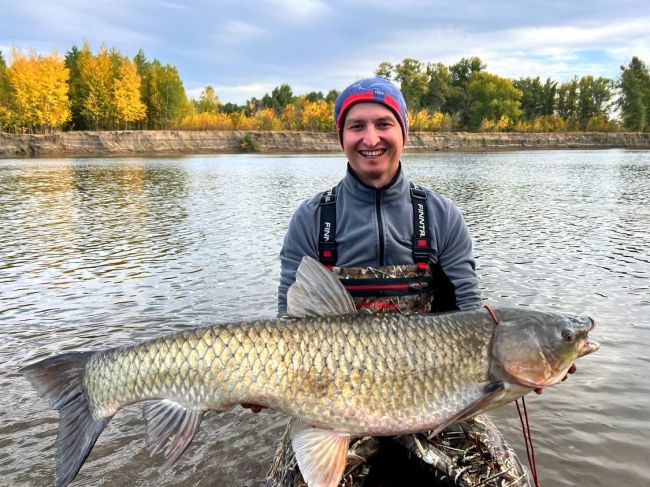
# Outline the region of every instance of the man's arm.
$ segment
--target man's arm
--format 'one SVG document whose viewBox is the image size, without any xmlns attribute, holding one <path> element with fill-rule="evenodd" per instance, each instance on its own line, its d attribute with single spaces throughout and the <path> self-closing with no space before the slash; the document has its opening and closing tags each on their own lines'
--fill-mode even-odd
<svg viewBox="0 0 650 487">
<path fill-rule="evenodd" d="M 475 263 L 472 244 L 468 229 L 461 212 L 453 203 L 449 202 L 449 206 L 447 210 L 445 223 L 440 244 L 439 262 L 443 271 L 454 287 L 457 307 L 461 310 L 469 309 L 481 306 L 481 296 L 478 278 L 475 271 Z"/>
</svg>

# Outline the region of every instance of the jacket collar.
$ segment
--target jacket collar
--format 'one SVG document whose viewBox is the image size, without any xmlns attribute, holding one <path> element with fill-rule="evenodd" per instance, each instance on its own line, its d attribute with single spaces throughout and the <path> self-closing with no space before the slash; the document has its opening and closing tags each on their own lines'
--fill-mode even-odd
<svg viewBox="0 0 650 487">
<path fill-rule="evenodd" d="M 400 163 L 397 172 L 392 180 L 386 185 L 380 188 L 376 188 L 365 184 L 359 179 L 357 175 L 348 163 L 346 176 L 343 178 L 342 183 L 344 190 L 349 193 L 352 197 L 368 202 L 375 202 L 379 192 L 383 201 L 388 201 L 402 196 L 404 192 L 409 190 L 409 183 L 402 170 L 401 161 Z"/>
</svg>

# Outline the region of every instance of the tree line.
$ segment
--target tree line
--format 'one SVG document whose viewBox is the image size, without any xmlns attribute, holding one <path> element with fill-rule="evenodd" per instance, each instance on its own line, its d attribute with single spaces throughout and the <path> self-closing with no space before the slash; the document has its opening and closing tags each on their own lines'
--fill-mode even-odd
<svg viewBox="0 0 650 487">
<path fill-rule="evenodd" d="M 251 98 L 242 105 L 221 102 L 213 87 L 206 86 L 197 99 L 188 97 L 177 69 L 156 59 L 148 60 L 141 49 L 132 59 L 116 50 L 102 46 L 94 53 L 85 41 L 80 48 L 75 46 L 62 57 L 55 51 L 46 56 L 13 48 L 9 65 L 0 52 L 0 130 L 16 132 L 45 132 L 60 130 L 175 129 L 188 130 L 294 130 L 329 131 L 334 129 L 333 106 L 338 91 L 314 92 L 296 96 L 288 84 L 282 84 L 260 98 Z M 410 57 L 397 64 L 381 62 L 374 74 L 393 80 L 400 86 L 409 107 L 412 131 L 509 131 L 530 132 L 575 130 L 604 131 L 623 130 L 650 131 L 650 76 L 647 65 L 638 57 L 633 57 L 628 65 L 622 66 L 619 79 L 585 76 L 562 82 L 529 77 L 512 80 L 489 72 L 479 57 L 469 57 L 451 65 L 423 62 Z"/>
</svg>

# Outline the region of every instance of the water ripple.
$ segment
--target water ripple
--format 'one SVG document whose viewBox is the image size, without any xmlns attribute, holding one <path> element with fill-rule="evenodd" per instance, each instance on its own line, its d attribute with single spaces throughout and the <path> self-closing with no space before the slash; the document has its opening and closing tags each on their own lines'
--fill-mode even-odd
<svg viewBox="0 0 650 487">
<path fill-rule="evenodd" d="M 0 253 L 0 485 L 33 486 L 53 484 L 55 417 L 16 371 L 21 365 L 62 352 L 117 346 L 192 327 L 233 320 L 274 315 L 279 266 L 277 256 L 292 211 L 303 199 L 334 184 L 346 169 L 342 157 L 214 156 L 167 159 L 88 159 L 0 161 L 0 212 L 3 216 Z M 589 313 L 599 324 L 593 334 L 603 344 L 598 354 L 585 358 L 567 383 L 529 401 L 542 480 L 545 485 L 644 485 L 650 483 L 649 448 L 650 424 L 647 412 L 650 316 L 650 152 L 616 151 L 547 151 L 507 153 L 411 154 L 404 157 L 403 166 L 412 179 L 453 199 L 461 207 L 472 233 L 484 298 L 490 302 Z M 143 441 L 144 427 L 138 407 L 128 407 L 112 420 L 77 479 L 76 485 L 227 485 L 260 484 L 286 418 L 276 413 L 251 414 L 240 410 L 209 416 L 189 451 L 171 472 L 159 475 L 160 458 L 150 458 Z M 525 458 L 514 409 L 505 406 L 494 414 L 506 437 Z"/>
</svg>

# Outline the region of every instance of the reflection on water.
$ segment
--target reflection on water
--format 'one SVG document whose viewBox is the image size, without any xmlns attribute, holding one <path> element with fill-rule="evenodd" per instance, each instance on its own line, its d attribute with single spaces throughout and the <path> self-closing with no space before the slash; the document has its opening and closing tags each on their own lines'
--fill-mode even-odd
<svg viewBox="0 0 650 487">
<path fill-rule="evenodd" d="M 56 420 L 17 373 L 18 366 L 55 353 L 120 345 L 188 327 L 274 314 L 279 267 L 277 256 L 291 213 L 301 200 L 336 183 L 346 166 L 339 156 L 299 157 L 229 155 L 175 159 L 130 159 L 0 160 L 0 388 L 0 485 L 52 485 Z M 603 344 L 600 352 L 583 360 L 579 371 L 568 382 L 528 401 L 541 479 L 544 485 L 646 485 L 650 480 L 647 414 L 650 314 L 650 153 L 641 151 L 542 151 L 538 152 L 410 154 L 404 157 L 404 168 L 412 179 L 452 198 L 462 208 L 473 236 L 483 296 L 491 302 L 590 313 L 599 325 L 592 335 Z M 276 413 L 253 414 L 237 410 L 207 417 L 194 443 L 172 472 L 159 474 L 160 457 L 150 458 L 144 444 L 144 426 L 138 406 L 120 412 L 102 435 L 75 485 L 245 485 L 261 483 L 285 418 Z M 507 438 L 521 453 L 523 444 L 513 407 L 507 406 L 494 413 Z"/>
</svg>

